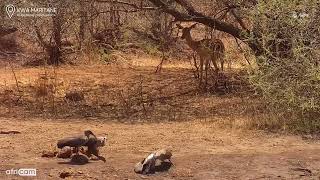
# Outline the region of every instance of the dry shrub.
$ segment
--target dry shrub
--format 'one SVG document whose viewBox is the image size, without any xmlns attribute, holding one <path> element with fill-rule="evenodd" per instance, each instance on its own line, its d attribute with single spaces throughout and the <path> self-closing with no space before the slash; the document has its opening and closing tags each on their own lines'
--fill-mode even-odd
<svg viewBox="0 0 320 180">
<path fill-rule="evenodd" d="M 116 93 L 116 98 L 117 100 L 123 116 L 125 117 L 129 117 L 134 115 L 135 114 L 141 114 L 145 116 L 147 115 L 148 111 L 152 105 L 153 104 L 151 99 L 148 94 L 147 94 L 143 88 L 143 83 L 141 79 L 140 78 L 140 82 L 134 83 L 136 84 L 130 86 L 130 85 L 120 90 Z"/>
<path fill-rule="evenodd" d="M 84 96 L 83 92 L 77 91 L 69 91 L 71 92 L 67 92 L 65 96 L 66 99 L 73 102 L 77 102 L 82 101 L 84 100 Z"/>
<path fill-rule="evenodd" d="M 35 85 L 35 93 L 37 97 L 53 96 L 52 95 L 54 94 L 54 90 L 55 86 L 53 82 L 54 82 L 54 79 L 50 77 L 49 78 L 46 74 L 44 75 L 40 75 L 38 79 L 36 80 Z"/>
<path fill-rule="evenodd" d="M 35 86 L 32 86 L 34 94 L 36 98 L 36 102 L 38 102 L 34 105 L 41 107 L 40 108 L 42 111 L 47 106 L 51 107 L 53 111 L 56 111 L 56 104 L 57 98 L 63 98 L 65 94 L 65 90 L 64 83 L 63 81 L 58 79 L 55 71 L 51 74 L 47 73 L 47 71 L 43 74 L 39 74 L 39 78 L 35 80 L 34 85 Z"/>
<path fill-rule="evenodd" d="M 13 33 L 12 35 L 8 35 L 6 36 L 0 37 L 0 51 L 7 52 L 17 52 L 20 48 L 18 44 L 14 35 Z"/>
</svg>

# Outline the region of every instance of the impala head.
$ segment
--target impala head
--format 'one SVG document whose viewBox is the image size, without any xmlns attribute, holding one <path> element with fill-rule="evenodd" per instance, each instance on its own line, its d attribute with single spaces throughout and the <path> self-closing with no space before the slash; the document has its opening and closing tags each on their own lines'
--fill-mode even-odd
<svg viewBox="0 0 320 180">
<path fill-rule="evenodd" d="M 181 38 L 184 39 L 186 39 L 187 36 L 190 35 L 190 31 L 198 24 L 196 23 L 191 26 L 189 27 L 184 27 L 179 24 L 177 24 L 177 27 L 180 29 L 182 29 L 182 34 Z"/>
</svg>

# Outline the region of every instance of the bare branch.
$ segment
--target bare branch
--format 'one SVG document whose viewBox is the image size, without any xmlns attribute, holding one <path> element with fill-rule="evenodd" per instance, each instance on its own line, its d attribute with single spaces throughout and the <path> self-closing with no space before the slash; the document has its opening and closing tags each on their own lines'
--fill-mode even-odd
<svg viewBox="0 0 320 180">
<path fill-rule="evenodd" d="M 201 13 L 194 11 L 194 8 L 190 7 L 191 5 L 184 0 L 175 0 L 179 2 L 182 6 L 183 5 L 182 1 L 189 5 L 186 7 L 189 14 L 182 13 L 175 9 L 170 7 L 165 3 L 161 0 L 148 0 L 151 2 L 155 5 L 161 8 L 165 12 L 170 14 L 175 17 L 177 21 L 195 21 L 203 24 L 218 30 L 221 31 L 225 32 L 232 35 L 233 36 L 238 38 L 241 39 L 241 35 L 242 31 L 238 28 L 232 25 L 204 15 Z M 191 11 L 191 16 L 190 14 Z"/>
<path fill-rule="evenodd" d="M 174 16 L 176 21 L 193 21 L 204 24 L 204 25 L 229 34 L 236 38 L 237 38 L 244 41 L 257 55 L 261 53 L 262 52 L 261 45 L 257 40 L 259 35 L 254 33 L 248 30 L 243 30 L 236 27 L 231 24 L 224 22 L 215 18 L 210 17 L 196 11 L 192 6 L 192 5 L 185 0 L 175 0 L 175 3 L 176 2 L 182 6 L 189 13 L 185 13 L 181 12 L 174 8 L 169 5 L 162 0 L 148 0 L 163 11 Z M 252 40 L 248 40 L 249 35 L 258 36 L 254 38 L 250 39 Z"/>
<path fill-rule="evenodd" d="M 192 5 L 192 4 L 187 1 L 183 0 L 174 0 L 177 1 L 175 2 L 179 4 L 186 9 L 189 14 L 192 15 L 197 11 L 195 9 Z"/>
<path fill-rule="evenodd" d="M 135 9 L 146 10 L 155 10 L 158 8 L 152 7 L 146 7 L 141 5 L 139 6 L 133 3 L 125 2 L 126 1 L 112 0 L 98 0 L 95 2 L 102 3 L 108 3 L 119 4 L 129 6 Z"/>
<path fill-rule="evenodd" d="M 49 49 L 49 44 L 46 42 L 45 41 L 43 38 L 43 37 L 40 32 L 40 29 L 36 26 L 34 26 L 37 37 L 39 42 L 43 47 L 47 49 L 48 47 Z"/>
<path fill-rule="evenodd" d="M 15 27 L 8 28 L 0 26 L 0 37 L 13 33 L 17 31 L 18 29 Z"/>
<path fill-rule="evenodd" d="M 230 4 L 226 1 L 222 2 L 229 8 L 231 13 L 236 20 L 239 24 L 244 30 L 248 31 L 248 29 L 246 27 L 245 23 L 244 23 L 242 18 L 237 14 L 236 9 L 230 7 L 234 7 L 234 5 L 228 5 Z"/>
</svg>

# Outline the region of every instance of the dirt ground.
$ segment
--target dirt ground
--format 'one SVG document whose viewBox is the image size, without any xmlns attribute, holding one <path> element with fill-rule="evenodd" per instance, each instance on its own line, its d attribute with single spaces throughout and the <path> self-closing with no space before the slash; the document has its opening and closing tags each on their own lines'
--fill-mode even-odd
<svg viewBox="0 0 320 180">
<path fill-rule="evenodd" d="M 20 179 L 20 177 L 5 174 L 5 170 L 13 168 L 37 168 L 37 179 L 57 179 L 62 171 L 70 171 L 74 174 L 69 179 L 202 179 L 206 180 L 211 179 L 318 179 L 320 175 L 320 147 L 318 141 L 304 140 L 300 137 L 269 134 L 248 131 L 228 130 L 217 130 L 208 122 L 175 122 L 136 124 L 114 123 L 81 119 L 67 120 L 22 119 L 1 119 L 1 130 L 19 130 L 21 134 L 0 135 L 1 143 L 0 153 L 1 169 L 0 179 Z M 68 160 L 53 158 L 43 158 L 40 153 L 44 150 L 53 150 L 58 139 L 67 136 L 80 133 L 84 129 L 90 129 L 100 136 L 108 136 L 107 146 L 101 148 L 101 154 L 107 159 L 106 163 L 99 161 L 93 161 L 85 165 L 69 165 Z M 135 163 L 140 161 L 144 156 L 158 148 L 165 148 L 170 147 L 173 151 L 173 160 L 174 166 L 167 172 L 162 172 L 147 176 L 138 175 L 133 172 L 133 167 Z"/>
<path fill-rule="evenodd" d="M 246 129 L 252 120 L 253 113 L 260 113 L 258 109 L 254 109 L 255 99 L 241 94 L 198 93 L 190 69 L 182 68 L 165 68 L 162 74 L 154 74 L 155 66 L 130 68 L 103 66 L 72 66 L 58 69 L 55 80 L 57 85 L 53 104 L 48 97 L 38 97 L 37 84 L 40 74 L 44 72 L 43 68 L 19 68 L 14 70 L 19 84 L 19 88 L 23 93 L 17 93 L 15 78 L 10 68 L 1 69 L 0 74 L 3 81 L 0 82 L 0 131 L 8 131 L 13 130 L 21 132 L 20 134 L 0 134 L 0 179 L 24 179 L 18 176 L 4 174 L 7 169 L 32 168 L 37 168 L 37 179 L 58 179 L 61 172 L 68 171 L 73 173 L 68 179 L 199 179 L 207 180 L 214 179 L 320 179 L 320 145 L 318 140 L 310 138 L 251 130 Z M 64 137 L 80 133 L 89 128 L 98 136 L 108 136 L 107 145 L 100 150 L 102 156 L 106 157 L 106 163 L 99 161 L 92 161 L 85 165 L 71 165 L 68 160 L 53 158 L 41 158 L 42 150 L 55 150 L 57 141 Z M 172 161 L 174 165 L 168 172 L 161 172 L 148 176 L 136 175 L 133 170 L 133 166 L 148 154 L 159 148 L 171 148 L 173 153 Z M 80 90 L 85 94 L 85 100 L 77 103 L 67 103 L 62 94 L 71 89 Z M 139 97 L 139 83 L 143 83 L 142 101 Z"/>
</svg>

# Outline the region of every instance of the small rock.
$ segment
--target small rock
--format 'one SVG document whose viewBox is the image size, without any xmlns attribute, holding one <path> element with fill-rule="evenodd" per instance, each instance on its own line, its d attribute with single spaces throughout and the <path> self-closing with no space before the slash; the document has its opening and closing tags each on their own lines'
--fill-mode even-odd
<svg viewBox="0 0 320 180">
<path fill-rule="evenodd" d="M 89 161 L 89 159 L 86 155 L 82 154 L 75 154 L 71 156 L 71 161 L 73 164 L 82 165 L 87 164 Z"/>
<path fill-rule="evenodd" d="M 76 102 L 84 100 L 84 94 L 81 92 L 75 91 L 70 92 L 66 93 L 65 98 L 70 101 Z"/>
<path fill-rule="evenodd" d="M 58 152 L 57 157 L 60 158 L 70 158 L 72 154 L 72 148 L 68 146 L 64 147 L 59 151 L 61 152 Z"/>
<path fill-rule="evenodd" d="M 51 152 L 53 151 L 47 151 L 45 149 L 42 153 L 41 157 L 45 157 L 50 158 L 54 157 L 59 153 L 57 151 Z"/>
<path fill-rule="evenodd" d="M 72 176 L 72 172 L 68 171 L 64 171 L 60 173 L 59 177 L 64 179 L 64 178 Z"/>
</svg>

